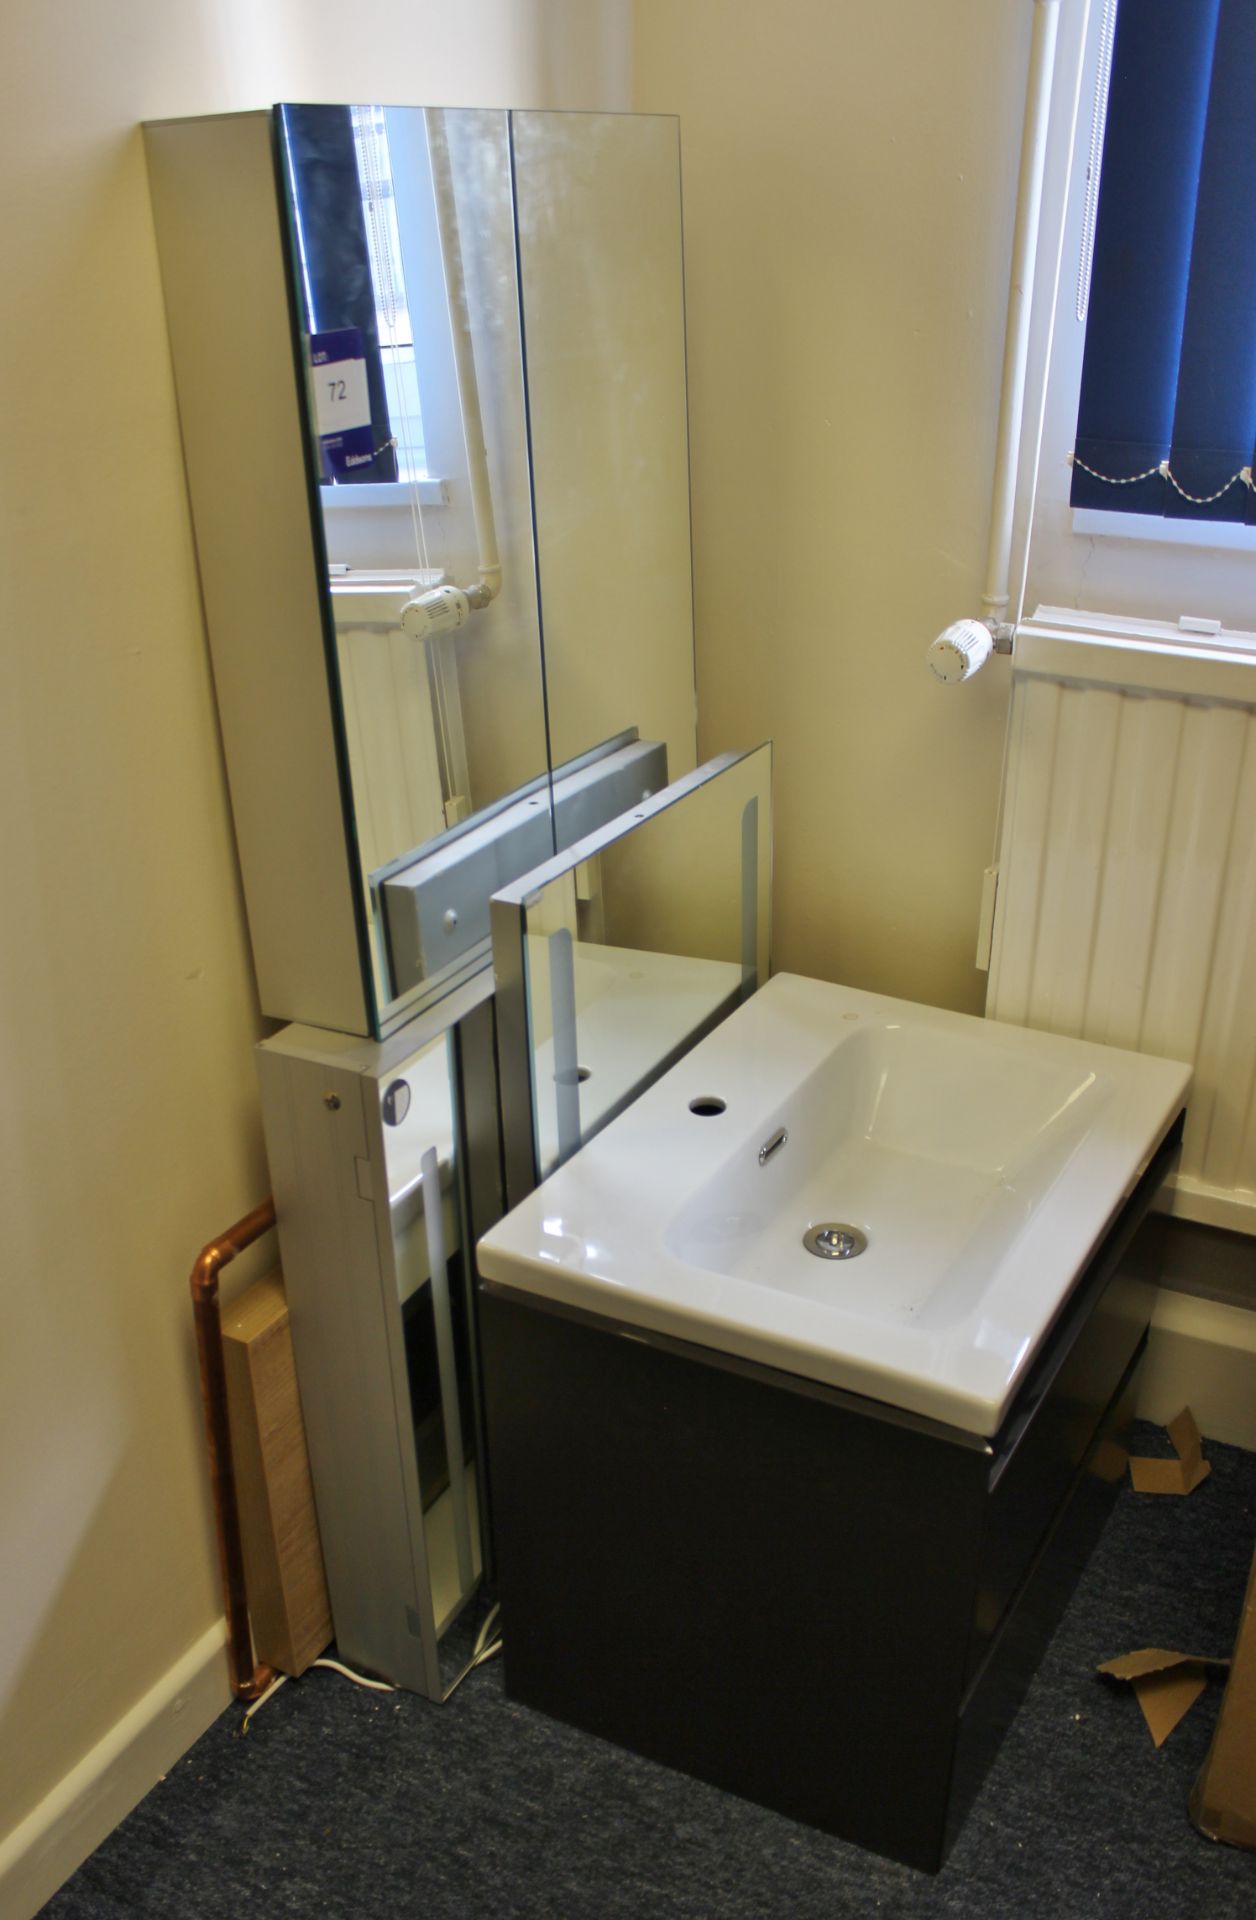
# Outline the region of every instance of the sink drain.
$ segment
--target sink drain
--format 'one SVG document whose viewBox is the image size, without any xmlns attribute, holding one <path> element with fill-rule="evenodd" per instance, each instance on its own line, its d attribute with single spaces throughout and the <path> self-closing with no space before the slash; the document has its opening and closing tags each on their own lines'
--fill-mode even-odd
<svg viewBox="0 0 1256 1920">
<path fill-rule="evenodd" d="M 868 1244 L 866 1235 L 856 1227 L 844 1223 L 824 1222 L 811 1227 L 803 1235 L 803 1244 L 810 1253 L 825 1259 L 847 1259 L 855 1257 L 864 1251 Z"/>
</svg>

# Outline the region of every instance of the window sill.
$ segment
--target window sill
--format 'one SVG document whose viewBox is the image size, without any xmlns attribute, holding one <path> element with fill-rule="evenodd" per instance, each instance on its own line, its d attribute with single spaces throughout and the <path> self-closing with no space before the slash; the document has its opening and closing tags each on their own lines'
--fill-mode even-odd
<svg viewBox="0 0 1256 1920">
<path fill-rule="evenodd" d="M 1072 532 L 1076 535 L 1093 538 L 1149 541 L 1164 545 L 1237 551 L 1256 551 L 1256 527 L 1235 523 L 1173 520 L 1151 515 L 1109 512 L 1093 508 L 1079 509 L 1071 509 Z"/>
<path fill-rule="evenodd" d="M 401 481 L 393 483 L 369 483 L 319 487 L 320 502 L 325 512 L 337 513 L 343 511 L 392 509 L 409 512 L 415 499 L 421 507 L 444 506 L 449 502 L 448 482 L 440 478 L 426 476 L 416 481 Z"/>
</svg>

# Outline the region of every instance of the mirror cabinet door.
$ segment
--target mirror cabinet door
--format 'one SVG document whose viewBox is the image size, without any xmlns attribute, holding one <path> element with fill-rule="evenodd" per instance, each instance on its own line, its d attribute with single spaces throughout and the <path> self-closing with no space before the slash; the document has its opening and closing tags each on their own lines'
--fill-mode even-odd
<svg viewBox="0 0 1256 1920">
<path fill-rule="evenodd" d="M 482 935 L 451 893 L 437 917 L 437 937 L 393 943 L 385 914 L 387 882 L 417 859 L 462 837 L 510 795 L 525 799 L 525 829 L 514 850 L 530 863 L 552 851 L 540 629 L 533 540 L 508 120 L 504 112 L 291 105 L 276 113 L 292 257 L 295 321 L 305 371 L 311 455 L 327 566 L 336 695 L 342 720 L 359 869 L 370 928 L 374 986 L 383 1022 L 414 1014 L 483 963 Z"/>
<path fill-rule="evenodd" d="M 285 105 L 277 112 L 334 629 L 336 671 L 378 994 L 385 1008 L 410 1014 L 487 962 L 490 893 L 694 765 L 694 715 L 678 127 L 667 117 Z"/>
<path fill-rule="evenodd" d="M 558 766 L 629 726 L 667 746 L 668 778 L 691 772 L 696 760 L 679 127 L 674 117 L 515 111 L 511 117 L 535 509 L 552 760 Z"/>
</svg>

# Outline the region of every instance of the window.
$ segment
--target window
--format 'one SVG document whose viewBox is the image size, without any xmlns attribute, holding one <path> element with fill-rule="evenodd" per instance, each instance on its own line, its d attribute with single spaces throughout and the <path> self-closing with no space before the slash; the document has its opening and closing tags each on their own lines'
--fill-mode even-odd
<svg viewBox="0 0 1256 1920">
<path fill-rule="evenodd" d="M 1256 436 L 1256 6 L 1241 0 L 1107 0 L 1115 14 L 1071 487 L 1073 507 L 1188 521 L 1256 522 L 1252 469 Z"/>
</svg>

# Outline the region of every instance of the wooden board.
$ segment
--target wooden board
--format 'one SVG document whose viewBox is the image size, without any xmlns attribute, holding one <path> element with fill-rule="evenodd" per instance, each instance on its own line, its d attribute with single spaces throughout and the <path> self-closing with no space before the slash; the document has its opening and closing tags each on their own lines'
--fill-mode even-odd
<svg viewBox="0 0 1256 1920">
<path fill-rule="evenodd" d="M 293 1676 L 299 1675 L 333 1639 L 333 1631 L 282 1277 L 277 1273 L 258 1281 L 222 1310 L 223 1347 L 250 1616 L 257 1659 Z"/>
</svg>

